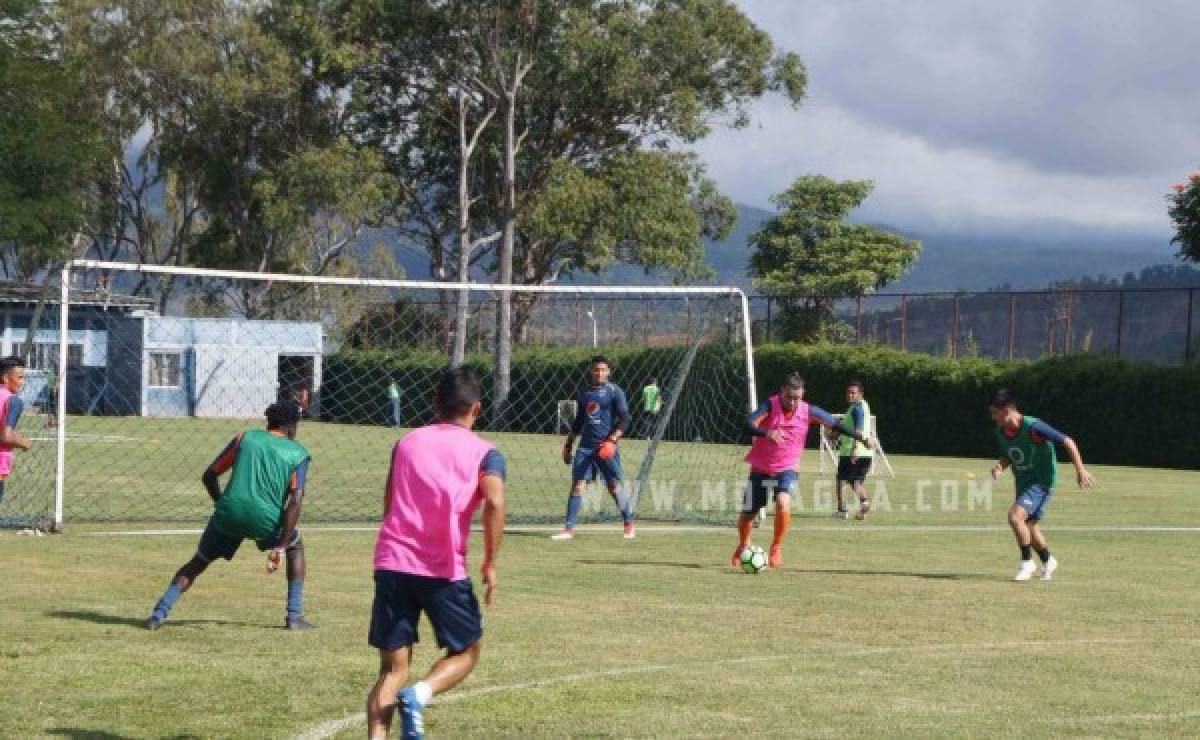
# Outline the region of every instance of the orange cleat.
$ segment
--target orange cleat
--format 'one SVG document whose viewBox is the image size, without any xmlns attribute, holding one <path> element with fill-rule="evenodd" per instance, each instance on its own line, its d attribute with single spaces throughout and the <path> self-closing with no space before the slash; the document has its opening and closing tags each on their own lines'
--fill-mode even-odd
<svg viewBox="0 0 1200 740">
<path fill-rule="evenodd" d="M 744 545 L 738 545 L 734 551 L 731 560 L 731 564 L 734 568 L 739 569 L 741 568 L 741 556 L 746 546 Z"/>
</svg>

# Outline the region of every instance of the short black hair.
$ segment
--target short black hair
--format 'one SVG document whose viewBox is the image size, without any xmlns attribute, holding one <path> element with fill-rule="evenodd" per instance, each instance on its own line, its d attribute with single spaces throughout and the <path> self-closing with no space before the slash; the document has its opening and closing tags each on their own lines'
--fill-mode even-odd
<svg viewBox="0 0 1200 740">
<path fill-rule="evenodd" d="M 298 424 L 300 417 L 300 406 L 294 401 L 283 400 L 271 404 L 267 407 L 265 414 L 268 429 L 282 430 L 287 429 L 292 429 Z"/>
<path fill-rule="evenodd" d="M 482 385 L 477 371 L 473 367 L 459 365 L 445 368 L 442 372 L 435 391 L 434 404 L 435 410 L 441 419 L 452 419 L 460 417 L 467 413 L 473 405 L 482 399 Z"/>
<path fill-rule="evenodd" d="M 0 359 L 0 378 L 2 378 L 8 374 L 12 369 L 20 367 L 25 367 L 25 363 L 22 358 L 14 356 Z"/>
<path fill-rule="evenodd" d="M 592 357 L 589 362 L 589 366 L 594 365 L 600 363 L 607 365 L 611 368 L 611 364 L 607 357 L 603 355 L 597 354 Z"/>
<path fill-rule="evenodd" d="M 993 393 L 989 406 L 996 408 L 1005 408 L 1010 406 L 1017 407 L 1017 398 L 1014 392 L 1007 388 L 999 388 Z"/>
<path fill-rule="evenodd" d="M 794 390 L 802 389 L 805 387 L 804 380 L 800 374 L 796 372 L 793 372 L 786 376 L 783 382 L 782 387 L 788 388 Z"/>
<path fill-rule="evenodd" d="M 856 387 L 861 391 L 859 392 L 865 392 L 865 386 L 862 380 L 856 378 L 852 378 L 847 384 L 847 388 Z"/>
</svg>

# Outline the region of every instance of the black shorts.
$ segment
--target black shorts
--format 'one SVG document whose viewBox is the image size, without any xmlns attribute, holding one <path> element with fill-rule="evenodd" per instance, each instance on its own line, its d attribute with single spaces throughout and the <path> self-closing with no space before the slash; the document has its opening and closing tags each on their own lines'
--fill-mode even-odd
<svg viewBox="0 0 1200 740">
<path fill-rule="evenodd" d="M 210 521 L 203 532 L 197 548 L 197 553 L 201 558 L 210 563 L 219 558 L 231 561 L 245 538 L 238 536 L 227 535 L 219 531 Z M 281 533 L 277 533 L 271 537 L 255 540 L 256 546 L 261 551 L 281 546 L 280 539 Z M 294 547 L 300 540 L 300 529 L 295 529 L 287 547 Z"/>
<path fill-rule="evenodd" d="M 374 574 L 375 590 L 369 634 L 369 644 L 381 650 L 393 651 L 419 642 L 417 627 L 420 614 L 424 611 L 433 627 L 438 645 L 456 654 L 464 651 L 482 639 L 482 614 L 469 579 L 454 581 L 385 570 L 376 570 Z"/>
<path fill-rule="evenodd" d="M 864 481 L 871 467 L 873 457 L 860 457 L 852 461 L 851 457 L 839 457 L 837 473 L 837 481 L 842 482 L 859 483 Z"/>
</svg>

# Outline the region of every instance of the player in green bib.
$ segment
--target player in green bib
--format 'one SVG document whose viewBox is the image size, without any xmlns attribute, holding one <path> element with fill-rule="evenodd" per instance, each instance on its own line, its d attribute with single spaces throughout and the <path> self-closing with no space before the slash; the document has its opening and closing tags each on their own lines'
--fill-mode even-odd
<svg viewBox="0 0 1200 740">
<path fill-rule="evenodd" d="M 643 422 L 643 436 L 649 438 L 653 433 L 658 416 L 662 409 L 663 401 L 662 393 L 656 379 L 642 388 Z"/>
<path fill-rule="evenodd" d="M 863 444 L 853 437 L 840 433 L 834 427 L 830 432 L 839 442 L 839 458 L 835 486 L 837 498 L 837 510 L 834 514 L 834 518 L 845 519 L 847 515 L 843 485 L 848 484 L 859 499 L 859 508 L 856 518 L 864 519 L 871 509 L 864 482 L 873 462 L 873 450 L 871 446 Z M 847 384 L 846 397 L 849 406 L 843 417 L 846 426 L 852 428 L 863 437 L 870 438 L 873 434 L 870 406 L 864 398 L 864 386 L 861 380 L 854 379 Z"/>
<path fill-rule="evenodd" d="M 267 430 L 249 430 L 235 437 L 203 474 L 202 481 L 215 503 L 215 509 L 202 535 L 195 556 L 179 569 L 144 625 L 152 631 L 161 627 L 175 603 L 216 558 L 231 560 L 244 539 L 254 539 L 260 551 L 268 551 L 267 573 L 276 571 L 285 555 L 288 581 L 285 627 L 294 630 L 314 627 L 303 616 L 303 590 L 306 568 L 304 549 L 297 525 L 303 500 L 305 478 L 310 458 L 307 449 L 294 438 L 299 419 L 299 408 L 296 403 L 279 402 L 266 409 Z M 228 470 L 232 472 L 223 492 L 218 478 Z"/>
<path fill-rule="evenodd" d="M 1078 448 L 1073 440 L 1040 419 L 1020 413 L 1013 393 L 1007 389 L 1000 389 L 994 394 L 989 407 L 990 414 L 996 425 L 995 438 L 1001 457 L 991 471 L 994 480 L 1007 468 L 1012 468 L 1016 484 L 1016 498 L 1007 516 L 1020 550 L 1021 563 L 1014 581 L 1028 581 L 1037 570 L 1031 555 L 1035 549 L 1043 565 L 1041 579 L 1050 580 L 1058 565 L 1048 548 L 1045 537 L 1039 526 L 1056 484 L 1057 466 L 1056 444 L 1062 444 L 1075 468 L 1078 485 L 1083 489 L 1091 486 L 1094 479 L 1085 467 Z"/>
</svg>

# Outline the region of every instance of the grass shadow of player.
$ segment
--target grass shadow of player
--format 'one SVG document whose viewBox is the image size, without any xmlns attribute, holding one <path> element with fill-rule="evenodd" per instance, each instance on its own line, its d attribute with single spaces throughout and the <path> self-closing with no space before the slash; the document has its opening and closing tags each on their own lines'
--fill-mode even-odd
<svg viewBox="0 0 1200 740">
<path fill-rule="evenodd" d="M 710 570 L 716 569 L 720 567 L 711 564 L 678 562 L 657 560 L 624 560 L 602 559 L 586 559 L 576 559 L 577 564 L 586 565 L 619 566 L 648 567 L 662 567 L 697 570 Z"/>
<path fill-rule="evenodd" d="M 45 615 L 53 618 L 88 622 L 102 625 L 125 626 L 140 629 L 145 629 L 146 617 L 133 617 L 109 614 L 90 610 L 57 610 L 48 612 Z M 164 626 L 177 627 L 226 626 L 272 628 L 274 625 L 260 624 L 254 624 L 216 619 L 172 619 Z"/>
<path fill-rule="evenodd" d="M 1010 580 L 995 575 L 976 573 L 958 573 L 882 570 L 854 569 L 833 569 L 799 568 L 792 571 L 797 574 L 820 574 L 862 576 L 879 576 L 902 577 L 930 580 L 938 580 L 961 581 L 967 580 L 976 581 L 1005 581 Z"/>
<path fill-rule="evenodd" d="M 46 734 L 52 736 L 59 736 L 69 738 L 73 740 L 132 740 L 132 736 L 123 735 L 104 731 L 60 727 L 48 730 Z M 164 740 L 199 740 L 199 736 L 188 734 L 163 736 Z"/>
</svg>

